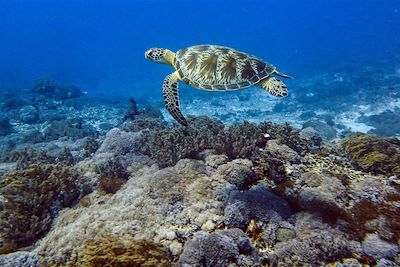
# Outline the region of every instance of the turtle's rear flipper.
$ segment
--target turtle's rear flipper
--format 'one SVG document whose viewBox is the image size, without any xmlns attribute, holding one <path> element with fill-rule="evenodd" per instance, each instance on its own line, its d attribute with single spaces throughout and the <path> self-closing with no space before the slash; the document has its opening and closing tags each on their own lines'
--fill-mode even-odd
<svg viewBox="0 0 400 267">
<path fill-rule="evenodd" d="M 163 85 L 163 95 L 165 104 L 168 111 L 169 111 L 173 118 L 177 120 L 180 124 L 184 126 L 188 126 L 188 124 L 186 120 L 182 114 L 180 110 L 179 98 L 178 91 L 178 80 L 175 73 L 174 73 L 167 75 L 164 80 Z"/>
<path fill-rule="evenodd" d="M 258 86 L 267 91 L 272 95 L 278 97 L 284 97 L 288 95 L 288 92 L 287 87 L 282 81 L 277 79 L 274 77 L 271 76 L 263 80 L 256 84 Z"/>
</svg>

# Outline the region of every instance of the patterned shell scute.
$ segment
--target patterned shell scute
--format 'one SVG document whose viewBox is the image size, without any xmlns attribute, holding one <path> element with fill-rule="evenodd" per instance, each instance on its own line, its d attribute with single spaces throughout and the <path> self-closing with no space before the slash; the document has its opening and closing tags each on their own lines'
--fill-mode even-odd
<svg viewBox="0 0 400 267">
<path fill-rule="evenodd" d="M 262 61 L 254 56 L 225 47 L 210 45 L 202 45 L 181 49 L 176 54 L 175 63 L 175 67 L 178 71 L 182 79 L 182 81 L 193 87 L 208 90 L 231 90 L 238 89 L 250 86 L 258 82 L 271 74 L 275 70 L 274 66 Z"/>
</svg>

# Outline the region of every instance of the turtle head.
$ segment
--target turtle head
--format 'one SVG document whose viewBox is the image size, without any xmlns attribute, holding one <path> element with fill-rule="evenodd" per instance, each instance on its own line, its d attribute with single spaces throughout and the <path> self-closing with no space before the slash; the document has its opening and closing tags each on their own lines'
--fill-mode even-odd
<svg viewBox="0 0 400 267">
<path fill-rule="evenodd" d="M 149 48 L 145 53 L 145 58 L 149 59 L 157 63 L 162 63 L 160 64 L 167 63 L 165 57 L 167 50 L 168 49 L 160 48 Z"/>
</svg>

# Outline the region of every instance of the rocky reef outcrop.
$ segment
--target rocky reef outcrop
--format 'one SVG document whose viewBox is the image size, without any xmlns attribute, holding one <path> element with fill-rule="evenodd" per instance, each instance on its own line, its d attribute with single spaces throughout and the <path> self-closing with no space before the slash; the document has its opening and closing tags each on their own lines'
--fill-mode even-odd
<svg viewBox="0 0 400 267">
<path fill-rule="evenodd" d="M 400 264 L 399 250 L 400 230 L 400 186 L 398 168 L 399 148 L 398 140 L 367 135 L 352 135 L 337 144 L 324 144 L 317 133 L 307 128 L 301 131 L 288 125 L 244 123 L 228 126 L 218 121 L 203 117 L 189 119 L 190 127 L 164 124 L 158 116 L 145 117 L 132 110 L 131 119 L 118 128 L 111 129 L 104 136 L 87 138 L 70 153 L 72 158 L 55 165 L 51 157 L 30 157 L 25 163 L 4 171 L 0 179 L 1 252 L 0 265 L 9 266 L 361 266 L 366 265 L 395 266 Z M 7 164 L 11 164 L 13 157 L 9 157 Z"/>
</svg>

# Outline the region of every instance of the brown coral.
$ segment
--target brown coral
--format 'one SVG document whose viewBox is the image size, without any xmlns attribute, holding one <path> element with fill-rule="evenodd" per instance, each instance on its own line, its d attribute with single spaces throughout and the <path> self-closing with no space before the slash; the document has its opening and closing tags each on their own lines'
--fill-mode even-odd
<svg viewBox="0 0 400 267">
<path fill-rule="evenodd" d="M 363 170 L 367 171 L 389 175 L 400 175 L 400 140 L 393 138 L 382 138 L 366 134 L 352 134 L 342 142 L 342 148 L 347 154 L 351 161 Z"/>
<path fill-rule="evenodd" d="M 29 168 L 8 174 L 0 181 L 0 253 L 5 253 L 10 252 L 18 248 L 31 244 L 47 232 L 50 227 L 52 220 L 62 207 L 70 206 L 80 196 L 80 182 L 77 175 L 72 169 L 58 165 L 34 165 Z"/>
<path fill-rule="evenodd" d="M 123 241 L 112 235 L 106 235 L 99 239 L 93 240 L 88 240 L 84 242 L 79 252 L 75 266 L 89 267 L 100 266 L 110 266 L 108 267 L 116 266 L 120 267 L 139 266 L 147 267 L 156 266 L 171 266 L 171 256 L 167 250 L 163 246 L 147 240 L 134 240 L 125 237 Z"/>
<path fill-rule="evenodd" d="M 267 134 L 281 144 L 287 146 L 301 155 L 304 155 L 311 143 L 309 140 L 301 137 L 299 131 L 288 125 L 278 125 L 271 123 L 265 123 L 257 124 L 246 122 L 224 128 L 224 125 L 219 121 L 210 119 L 206 117 L 190 118 L 190 127 L 183 128 L 179 126 L 165 127 L 158 127 L 154 126 L 143 133 L 140 143 L 140 151 L 149 156 L 157 162 L 160 167 L 172 166 L 179 160 L 183 158 L 198 158 L 199 152 L 209 149 L 213 149 L 219 154 L 227 155 L 230 159 L 241 158 L 255 159 L 260 154 L 259 149 L 264 148 L 268 140 L 264 135 Z"/>
</svg>

